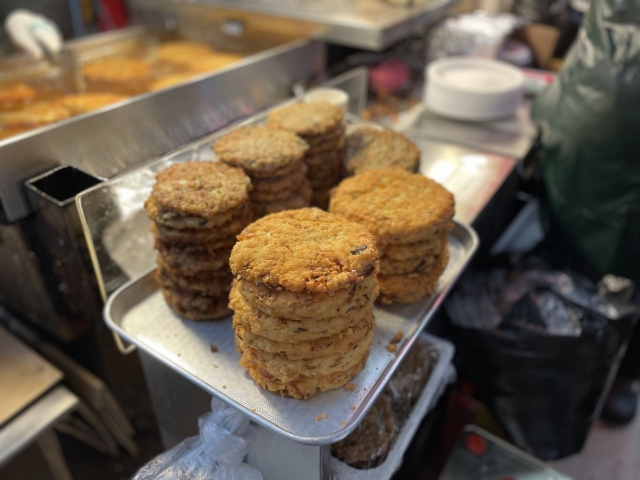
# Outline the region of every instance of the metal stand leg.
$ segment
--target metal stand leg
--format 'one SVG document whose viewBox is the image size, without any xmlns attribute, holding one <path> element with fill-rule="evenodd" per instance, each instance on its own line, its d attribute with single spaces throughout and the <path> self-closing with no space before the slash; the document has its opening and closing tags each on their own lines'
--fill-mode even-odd
<svg viewBox="0 0 640 480">
<path fill-rule="evenodd" d="M 67 464 L 57 437 L 54 431 L 50 428 L 41 433 L 36 440 L 36 442 L 50 468 L 55 480 L 73 480 L 73 478 Z"/>
<path fill-rule="evenodd" d="M 257 433 L 247 457 L 247 463 L 259 469 L 263 476 L 264 480 L 329 480 L 331 476 L 330 446 L 305 445 L 286 438 L 276 433 L 254 424 Z"/>
<path fill-rule="evenodd" d="M 197 418 L 210 410 L 211 396 L 185 378 L 164 365 L 140 349 L 139 353 L 157 420 L 163 444 L 166 449 L 170 449 L 187 437 L 197 435 L 198 431 Z"/>
</svg>

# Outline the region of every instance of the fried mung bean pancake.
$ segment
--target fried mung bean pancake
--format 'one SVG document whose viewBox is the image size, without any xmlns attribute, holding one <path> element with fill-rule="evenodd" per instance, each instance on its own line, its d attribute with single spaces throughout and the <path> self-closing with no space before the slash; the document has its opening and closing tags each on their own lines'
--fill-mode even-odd
<svg viewBox="0 0 640 480">
<path fill-rule="evenodd" d="M 78 94 L 68 95 L 59 100 L 60 104 L 69 110 L 72 115 L 78 115 L 95 111 L 112 104 L 126 100 L 128 97 L 124 95 L 108 93 L 88 93 L 84 94 Z"/>
<path fill-rule="evenodd" d="M 29 104 L 33 103 L 37 97 L 37 92 L 35 88 L 23 83 L 8 86 L 0 87 L 0 111 L 10 111 L 22 108 Z"/>
<path fill-rule="evenodd" d="M 269 127 L 286 130 L 294 133 L 302 137 L 320 135 L 335 130 L 341 126 L 343 121 L 344 115 L 343 111 L 338 107 L 325 102 L 315 102 L 311 103 L 297 103 L 276 110 L 271 113 L 268 118 L 267 123 Z"/>
<path fill-rule="evenodd" d="M 376 277 L 372 275 L 362 281 L 347 288 L 330 293 L 289 292 L 285 290 L 273 288 L 241 280 L 237 280 L 238 287 L 247 301 L 270 316 L 301 320 L 310 319 L 318 320 L 341 316 L 362 308 L 369 304 L 374 302 L 378 295 L 378 287 Z"/>
<path fill-rule="evenodd" d="M 222 227 L 237 219 L 246 217 L 249 211 L 248 203 L 242 203 L 235 207 L 207 218 L 196 215 L 182 215 L 179 213 L 161 208 L 152 195 L 145 204 L 146 212 L 150 219 L 162 226 L 178 230 L 193 229 L 207 229 L 217 227 Z"/>
<path fill-rule="evenodd" d="M 363 227 L 338 216 L 314 208 L 286 211 L 266 216 L 250 225 L 241 232 L 231 254 L 230 265 L 234 274 L 245 281 L 267 286 L 284 288 L 290 292 L 334 292 L 361 281 L 376 271 L 378 266 L 378 253 L 373 236 Z"/>
<path fill-rule="evenodd" d="M 339 312 L 338 316 L 324 318 L 320 321 L 314 318 L 294 319 L 271 316 L 267 313 L 260 310 L 255 304 L 251 304 L 244 296 L 237 281 L 231 291 L 229 305 L 234 311 L 234 322 L 251 330 L 254 334 L 262 336 L 276 342 L 290 342 L 308 341 L 338 334 L 346 328 L 350 328 L 373 315 L 373 303 L 375 299 L 373 293 L 370 301 L 362 298 L 360 302 L 352 302 L 347 309 Z"/>
<path fill-rule="evenodd" d="M 113 57 L 99 60 L 82 67 L 82 73 L 88 82 L 99 83 L 126 84 L 131 82 L 138 83 L 143 83 L 149 81 L 150 70 L 150 66 L 145 62 L 139 59 L 123 57 Z"/>
<path fill-rule="evenodd" d="M 344 180 L 332 192 L 330 203 L 330 211 L 362 225 L 375 235 L 376 240 L 380 246 L 397 243 L 410 243 L 427 240 L 437 231 L 441 231 L 449 226 L 455 212 L 455 205 L 453 195 L 439 184 L 419 174 L 413 174 L 398 168 L 385 168 L 372 170 Z"/>
<path fill-rule="evenodd" d="M 210 297 L 184 291 L 184 290 L 168 288 L 162 288 L 161 290 L 166 302 L 174 311 L 178 316 L 195 321 L 202 321 L 213 320 L 225 317 L 233 313 L 227 306 L 228 300 L 226 296 L 218 297 Z"/>
<path fill-rule="evenodd" d="M 250 188 L 250 179 L 241 169 L 232 167 L 221 162 L 213 162 L 203 161 L 180 163 L 172 165 L 158 173 L 150 198 L 146 203 L 155 202 L 159 208 L 171 211 L 186 216 L 192 215 L 206 218 L 210 218 L 234 208 L 248 200 L 248 192 Z"/>
<path fill-rule="evenodd" d="M 344 161 L 345 169 L 349 175 L 357 175 L 373 169 L 398 167 L 410 172 L 417 172 L 420 161 L 420 150 L 407 138 L 401 133 L 389 130 L 381 130 L 369 127 L 358 129 L 346 137 L 346 149 Z"/>
<path fill-rule="evenodd" d="M 236 334 L 245 345 L 269 353 L 284 353 L 288 359 L 295 360 L 332 355 L 350 350 L 367 336 L 374 326 L 374 319 L 372 314 L 370 317 L 351 327 L 346 328 L 340 332 L 331 336 L 306 341 L 300 340 L 294 343 L 288 342 L 276 342 L 265 337 L 255 334 L 251 329 L 235 323 Z"/>
<path fill-rule="evenodd" d="M 298 189 L 300 185 L 307 173 L 308 167 L 303 161 L 299 161 L 295 169 L 286 175 L 266 178 L 252 178 L 252 192 L 276 192 L 282 190 L 294 191 Z"/>
<path fill-rule="evenodd" d="M 413 243 L 397 244 L 390 244 L 381 248 L 381 255 L 400 261 L 413 259 L 430 255 L 435 255 L 443 249 L 448 239 L 449 233 L 453 226 L 451 223 L 441 231 L 435 230 L 429 239 Z"/>
<path fill-rule="evenodd" d="M 49 102 L 40 102 L 18 111 L 14 111 L 6 113 L 0 116 L 0 122 L 6 129 L 24 129 L 47 125 L 71 117 L 71 112 L 67 108 L 54 101 Z"/>
<path fill-rule="evenodd" d="M 231 288 L 232 280 L 230 272 L 226 275 L 209 275 L 201 273 L 190 276 L 175 275 L 166 269 L 159 266 L 156 277 L 159 285 L 163 288 L 182 291 L 207 297 L 216 297 L 227 296 Z"/>
<path fill-rule="evenodd" d="M 308 147 L 305 141 L 293 133 L 283 130 L 279 130 L 262 126 L 248 126 L 236 130 L 217 141 L 212 147 L 220 160 L 233 166 L 241 168 L 251 176 L 255 174 L 272 174 L 277 171 L 297 163 L 303 158 Z"/>
<path fill-rule="evenodd" d="M 247 360 L 284 382 L 293 381 L 301 375 L 307 377 L 324 376 L 349 369 L 360 362 L 362 358 L 368 355 L 370 346 L 373 339 L 373 329 L 371 329 L 363 339 L 349 350 L 345 352 L 324 356 L 302 359 L 292 359 L 283 354 L 272 354 L 248 346 L 236 336 L 236 341 Z"/>
<path fill-rule="evenodd" d="M 188 236 L 182 237 L 173 236 L 172 238 L 168 238 L 162 235 L 156 224 L 152 222 L 151 231 L 154 237 L 154 249 L 159 250 L 176 247 L 181 248 L 194 244 Z M 235 235 L 228 236 L 224 236 L 219 239 L 213 240 L 205 238 L 206 242 L 204 244 L 195 242 L 195 246 L 201 246 L 211 250 L 215 250 L 227 247 L 232 247 L 236 242 Z M 240 229 L 241 231 L 250 221 L 251 216 L 248 216 L 246 221 Z M 180 231 L 174 230 L 172 232 L 178 232 Z"/>
<path fill-rule="evenodd" d="M 191 243 L 202 244 L 215 244 L 226 241 L 227 239 L 232 238 L 239 233 L 251 222 L 252 213 L 249 209 L 246 214 L 234 218 L 226 224 L 217 227 L 207 228 L 183 229 L 175 229 L 157 224 L 152 224 L 152 230 L 155 236 L 161 240 L 163 244 L 187 244 Z"/>
<path fill-rule="evenodd" d="M 268 202 L 250 202 L 256 219 L 269 214 L 273 214 L 288 210 L 294 210 L 309 207 L 313 193 L 308 179 L 304 178 L 300 182 L 299 186 L 287 199 Z"/>
<path fill-rule="evenodd" d="M 159 61 L 182 66 L 189 66 L 195 60 L 199 58 L 208 56 L 212 54 L 213 50 L 209 45 L 202 43 L 183 40 L 177 40 L 162 43 L 158 48 L 157 53 L 157 57 Z"/>
<path fill-rule="evenodd" d="M 240 365 L 246 368 L 251 376 L 259 386 L 269 391 L 278 392 L 283 396 L 292 397 L 298 399 L 305 399 L 315 394 L 318 390 L 323 391 L 339 388 L 346 384 L 364 368 L 369 352 L 355 365 L 344 371 L 336 372 L 326 376 L 322 376 L 306 377 L 302 375 L 293 380 L 288 382 L 284 382 L 272 375 L 250 360 L 243 354 L 240 360 Z"/>
<path fill-rule="evenodd" d="M 216 249 L 210 249 L 208 244 L 187 244 L 183 245 L 175 245 L 167 246 L 159 245 L 158 252 L 164 267 L 170 272 L 175 274 L 192 275 L 202 272 L 211 271 L 217 271 L 223 269 L 228 270 L 228 261 L 230 254 L 232 245 Z"/>
<path fill-rule="evenodd" d="M 437 285 L 440 277 L 445 270 L 449 259 L 449 250 L 447 245 L 441 254 L 439 254 L 433 267 L 427 271 L 401 275 L 379 275 L 378 279 L 381 291 L 379 298 L 380 303 L 384 304 L 399 303 L 413 303 L 423 299 L 432 294 L 434 289 Z"/>
<path fill-rule="evenodd" d="M 380 260 L 380 275 L 399 275 L 417 272 L 423 272 L 429 269 L 435 264 L 438 255 L 427 255 L 422 257 L 403 260 L 396 260 L 386 256 L 382 256 Z"/>
</svg>

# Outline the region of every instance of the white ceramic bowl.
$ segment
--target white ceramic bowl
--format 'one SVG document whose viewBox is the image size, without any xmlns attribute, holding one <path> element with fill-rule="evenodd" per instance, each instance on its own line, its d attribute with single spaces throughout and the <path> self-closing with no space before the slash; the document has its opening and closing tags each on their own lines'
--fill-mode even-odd
<svg viewBox="0 0 640 480">
<path fill-rule="evenodd" d="M 425 88 L 424 100 L 428 108 L 435 113 L 453 119 L 471 121 L 492 121 L 513 116 L 523 99 L 525 78 L 521 70 L 504 62 L 490 59 L 467 57 L 451 57 L 434 61 L 427 67 L 427 80 Z"/>
</svg>

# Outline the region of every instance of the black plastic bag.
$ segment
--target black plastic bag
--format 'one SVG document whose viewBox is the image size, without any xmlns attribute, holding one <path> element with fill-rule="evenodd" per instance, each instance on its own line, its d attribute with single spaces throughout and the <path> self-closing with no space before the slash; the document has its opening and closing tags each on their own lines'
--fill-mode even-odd
<svg viewBox="0 0 640 480">
<path fill-rule="evenodd" d="M 546 215 L 548 242 L 570 262 L 586 262 L 602 273 L 614 273 L 640 282 L 640 119 L 640 0 L 593 0 L 577 37 L 555 81 L 538 97 L 531 115 L 541 124 L 541 171 L 546 194 L 543 211 Z"/>
<path fill-rule="evenodd" d="M 634 307 L 617 305 L 608 301 L 585 279 L 572 277 L 562 272 L 543 270 L 531 270 L 515 276 L 503 268 L 490 272 L 466 276 L 459 289 L 446 304 L 446 311 L 452 322 L 457 348 L 462 360 L 462 372 L 476 384 L 479 396 L 518 447 L 543 459 L 561 458 L 581 450 L 593 421 L 598 413 L 608 382 L 612 380 L 632 328 Z"/>
</svg>

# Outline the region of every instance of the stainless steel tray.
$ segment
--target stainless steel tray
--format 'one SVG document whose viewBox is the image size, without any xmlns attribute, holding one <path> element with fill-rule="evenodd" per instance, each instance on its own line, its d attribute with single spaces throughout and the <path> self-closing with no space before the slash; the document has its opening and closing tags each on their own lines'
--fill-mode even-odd
<svg viewBox="0 0 640 480">
<path fill-rule="evenodd" d="M 334 457 L 331 458 L 331 469 L 336 476 L 336 480 L 386 480 L 391 478 L 394 473 L 401 465 L 404 454 L 412 440 L 415 433 L 426 414 L 433 408 L 448 384 L 455 380 L 455 370 L 451 363 L 455 350 L 454 345 L 448 341 L 426 334 L 420 334 L 420 340 L 425 340 L 429 345 L 429 349 L 438 352 L 438 359 L 423 391 L 397 436 L 394 443 L 385 460 L 375 468 L 365 469 L 356 469 Z"/>
<path fill-rule="evenodd" d="M 450 261 L 435 292 L 430 298 L 411 305 L 399 305 L 375 309 L 376 328 L 370 356 L 363 371 L 354 378 L 355 392 L 342 388 L 317 394 L 306 401 L 284 398 L 260 388 L 238 364 L 239 355 L 235 349 L 231 317 L 215 322 L 196 323 L 180 319 L 166 304 L 156 284 L 153 270 L 124 284 L 108 300 L 104 310 L 104 316 L 108 326 L 121 336 L 212 394 L 230 403 L 258 423 L 296 441 L 311 444 L 330 444 L 341 440 L 355 428 L 372 405 L 420 333 L 441 303 L 472 257 L 478 245 L 477 234 L 469 227 L 456 222 L 450 237 Z M 404 335 L 397 351 L 391 354 L 386 347 L 397 331 L 402 331 Z M 213 353 L 210 345 L 215 345 L 219 350 Z M 326 413 L 328 418 L 319 420 Z"/>
</svg>

